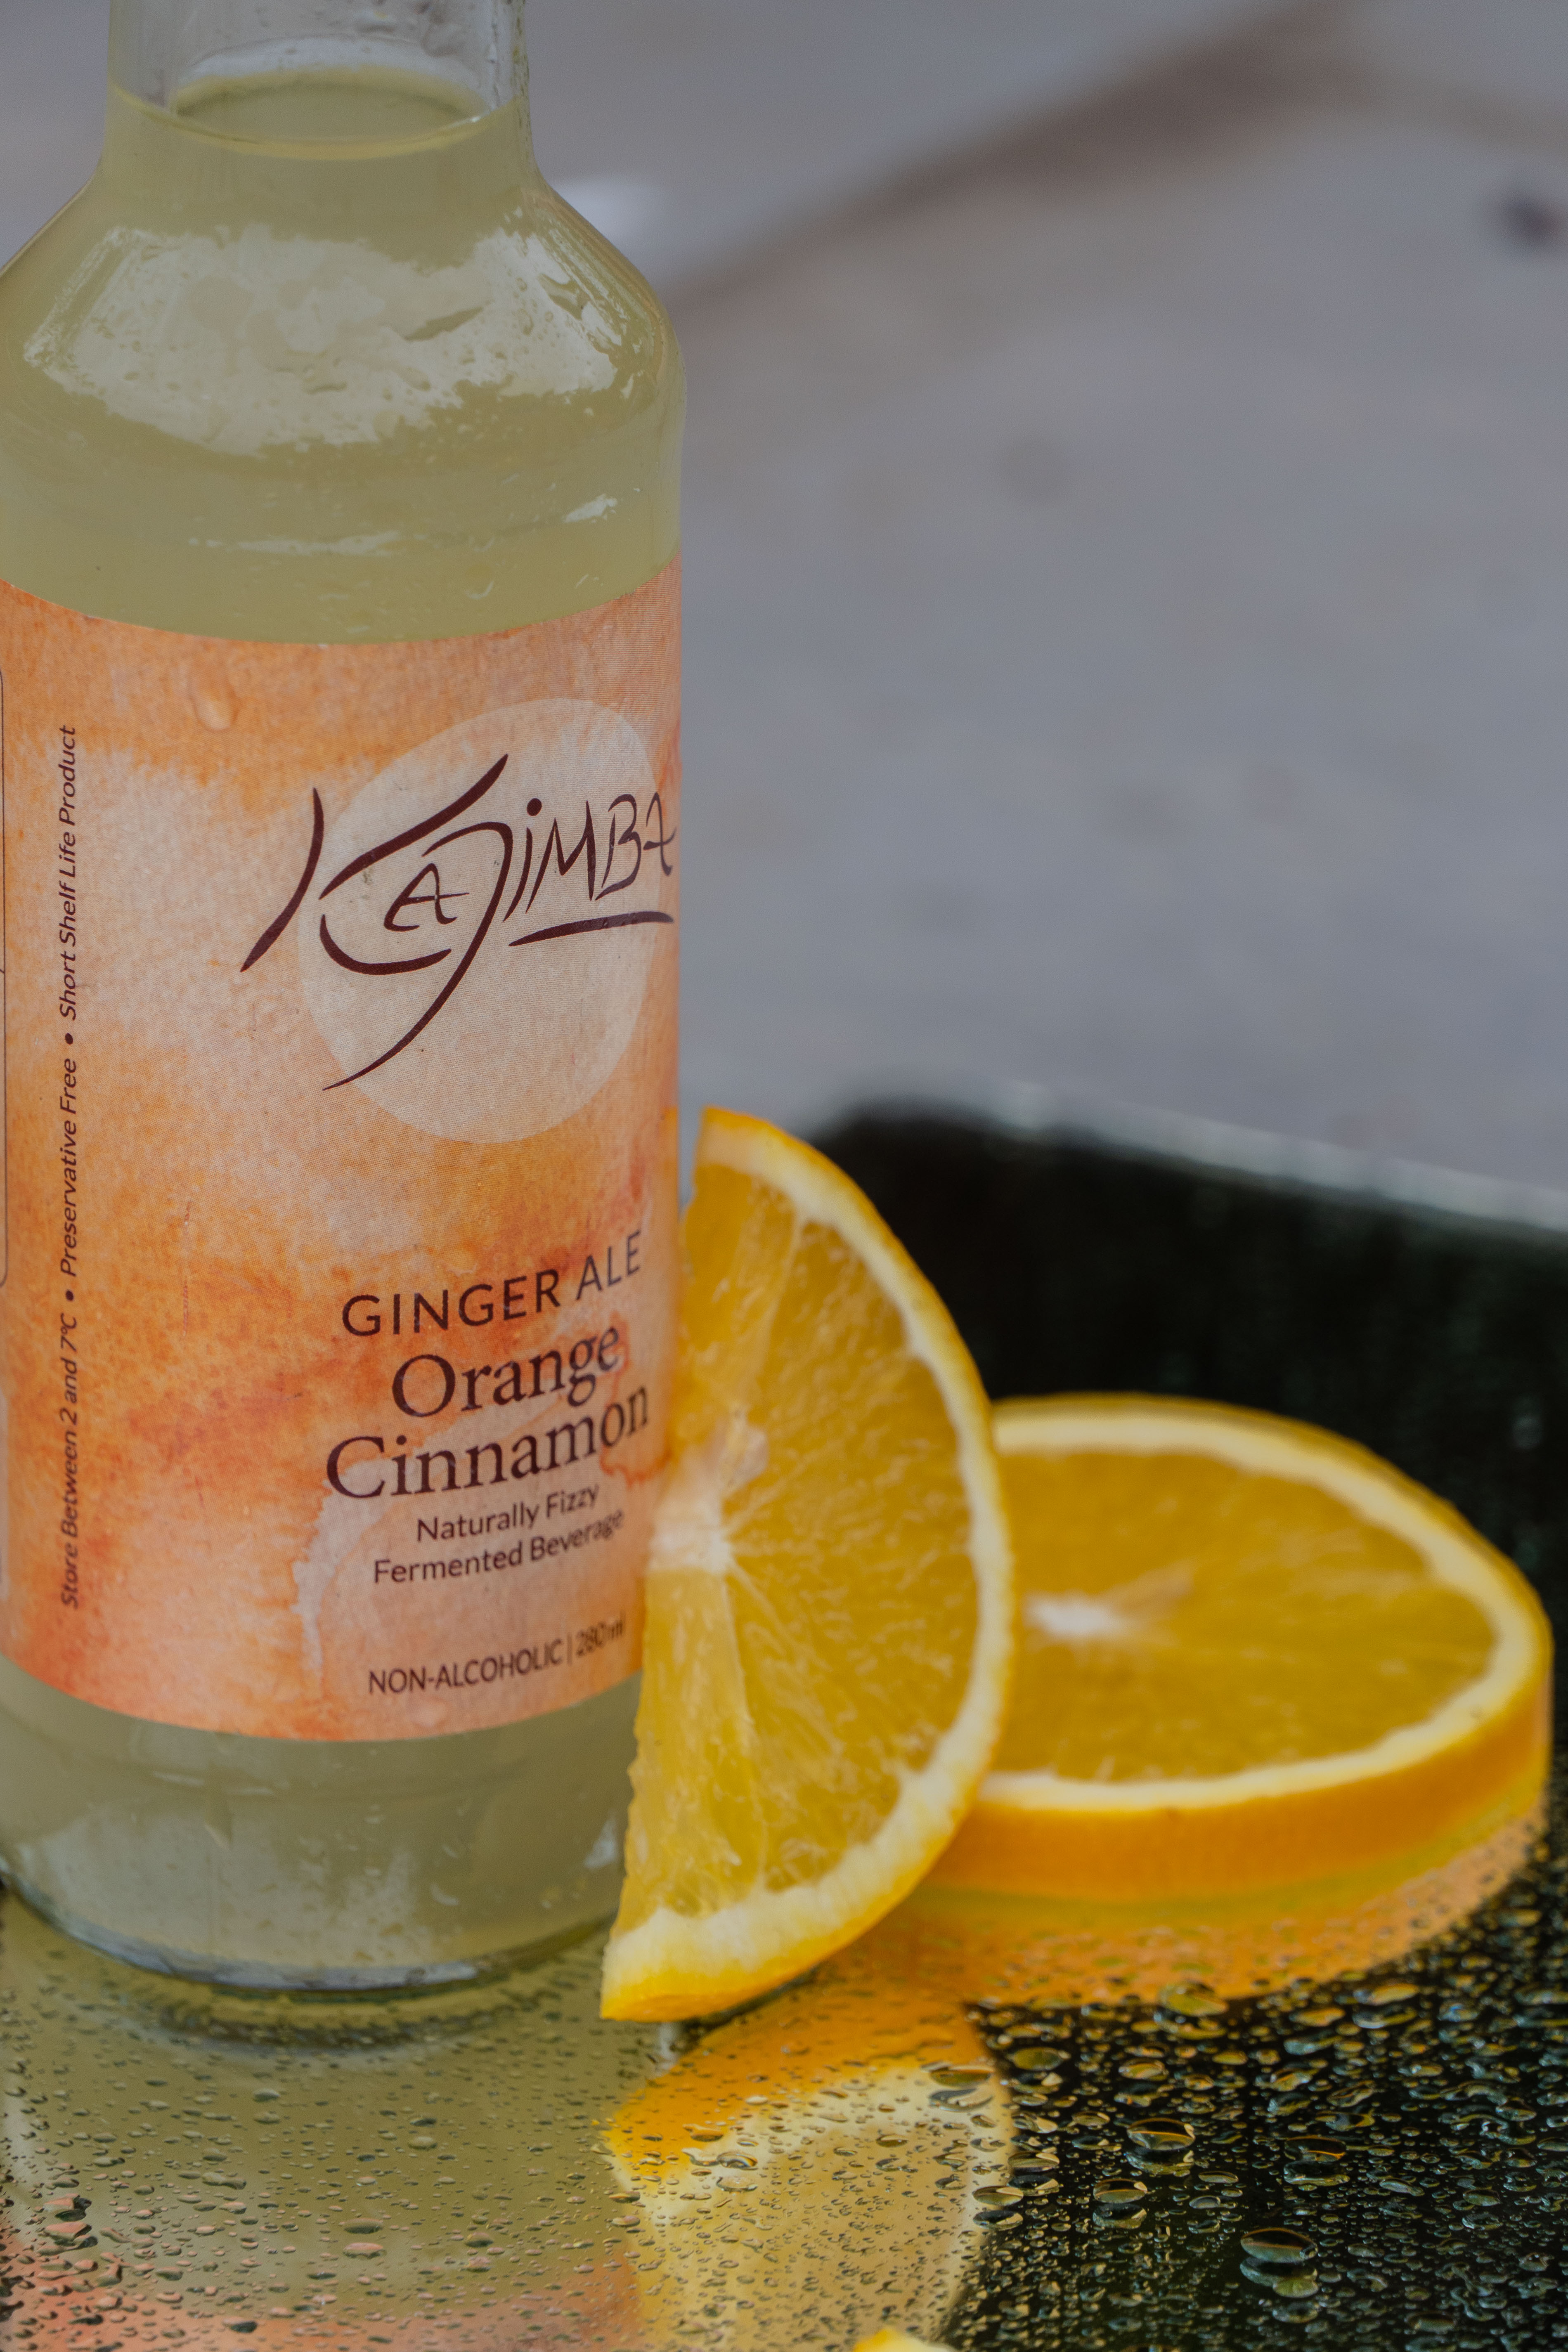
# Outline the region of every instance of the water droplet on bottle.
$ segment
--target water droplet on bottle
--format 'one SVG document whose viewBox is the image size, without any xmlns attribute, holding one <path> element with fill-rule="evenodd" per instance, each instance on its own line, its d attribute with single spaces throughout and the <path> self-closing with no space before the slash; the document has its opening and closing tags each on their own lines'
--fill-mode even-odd
<svg viewBox="0 0 1568 2352">
<path fill-rule="evenodd" d="M 197 669 L 191 678 L 189 692 L 192 709 L 199 723 L 210 732 L 222 733 L 231 730 L 238 714 L 239 698 L 226 675 L 210 665 Z"/>
</svg>

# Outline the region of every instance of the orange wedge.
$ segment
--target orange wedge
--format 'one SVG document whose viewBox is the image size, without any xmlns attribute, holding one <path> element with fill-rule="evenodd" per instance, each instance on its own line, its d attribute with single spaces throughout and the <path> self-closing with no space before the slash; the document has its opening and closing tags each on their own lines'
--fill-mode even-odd
<svg viewBox="0 0 1568 2352">
<path fill-rule="evenodd" d="M 986 1401 L 963 1346 L 935 1294 L 856 1188 L 821 1155 L 758 1120 L 710 1110 L 699 1144 L 696 1193 L 683 1229 L 689 1270 L 673 1426 L 673 1465 L 653 1536 L 626 1890 L 605 1960 L 604 2011 L 614 2018 L 672 2019 L 721 2011 L 784 1982 L 848 1941 L 893 1906 L 948 1842 L 976 1792 L 1005 1717 L 1014 1643 L 1011 1550 Z"/>
<path fill-rule="evenodd" d="M 1019 1559 L 1024 1625 L 1015 1701 L 1005 1737 L 975 1810 L 932 1875 L 946 1885 L 1123 1903 L 1221 1895 L 1351 1877 L 1395 1864 L 1426 1871 L 1530 1812 L 1539 1801 L 1549 1755 L 1551 1639 L 1543 1613 L 1526 1580 L 1450 1508 L 1362 1448 L 1302 1424 L 1256 1412 L 1160 1399 L 1069 1397 L 1000 1406 L 994 1424 Z"/>
</svg>

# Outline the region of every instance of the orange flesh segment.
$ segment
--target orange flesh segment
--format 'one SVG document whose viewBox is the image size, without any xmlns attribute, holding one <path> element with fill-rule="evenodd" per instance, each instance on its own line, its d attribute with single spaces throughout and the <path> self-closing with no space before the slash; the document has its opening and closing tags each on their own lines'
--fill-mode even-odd
<svg viewBox="0 0 1568 2352">
<path fill-rule="evenodd" d="M 1004 1456 L 1003 1481 L 1018 1540 L 1024 1616 L 1014 1707 L 994 1769 L 1053 1771 L 1072 1779 L 1121 1781 L 1210 1775 L 1366 1748 L 1398 1725 L 1423 1721 L 1479 1675 L 1492 1648 L 1492 1627 L 1466 1593 L 1437 1588 L 1414 1546 L 1321 1489 L 1192 1454 L 1124 1455 Z"/>
</svg>

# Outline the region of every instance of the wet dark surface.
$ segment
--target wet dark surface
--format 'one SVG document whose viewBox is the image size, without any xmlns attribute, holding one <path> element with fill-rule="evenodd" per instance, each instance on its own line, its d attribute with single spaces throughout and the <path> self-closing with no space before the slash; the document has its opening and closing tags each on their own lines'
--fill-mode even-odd
<svg viewBox="0 0 1568 2352">
<path fill-rule="evenodd" d="M 1388 1969 L 1229 2004 L 1178 1990 L 1162 2005 L 1101 2003 L 1068 2011 L 996 2010 L 985 2021 L 990 2045 L 1012 2074 L 1022 2198 L 1000 2222 L 988 2265 L 948 2332 L 954 2347 L 1243 2347 L 1284 2334 L 1333 2347 L 1542 2347 L 1568 2340 L 1563 2252 L 1568 2212 L 1568 1941 L 1563 1937 L 1565 1784 L 1559 1769 L 1551 1850 L 1465 1927 Z"/>
<path fill-rule="evenodd" d="M 1558 1762 L 1548 1835 L 1532 1867 L 1461 1927 L 1388 1969 L 1228 2004 L 1191 1993 L 1167 2003 L 991 2012 L 985 2030 L 1012 2079 L 1021 2159 L 1020 2200 L 997 2220 L 989 2266 L 948 2332 L 955 2347 L 1252 2347 L 1277 2329 L 1333 2347 L 1542 2347 L 1568 2340 L 1563 2250 L 1568 2235 L 1568 1775 Z M 1563 1639 L 1568 1570 L 1568 1245 L 1556 1235 L 1202 1168 L 1068 1136 L 1022 1137 L 966 1120 L 889 1113 L 859 1117 L 820 1139 L 872 1199 L 949 1302 L 992 1395 L 1103 1390 L 1194 1394 L 1300 1417 L 1366 1444 L 1451 1500 L 1536 1580 Z"/>
</svg>

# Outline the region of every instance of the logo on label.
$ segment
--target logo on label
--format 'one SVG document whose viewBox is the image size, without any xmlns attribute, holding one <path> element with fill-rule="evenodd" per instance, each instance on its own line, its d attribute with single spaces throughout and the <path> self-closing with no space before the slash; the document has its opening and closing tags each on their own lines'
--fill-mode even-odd
<svg viewBox="0 0 1568 2352">
<path fill-rule="evenodd" d="M 311 1014 L 343 1074 L 327 1090 L 353 1085 L 405 1124 L 443 1138 L 484 1142 L 519 1141 L 561 1123 L 590 1101 L 613 1073 L 635 1031 L 659 928 L 674 924 L 674 835 L 638 733 L 619 714 L 584 700 L 549 699 L 509 708 L 445 731 L 394 763 L 371 782 L 329 830 L 316 793 L 309 852 L 296 890 L 245 960 L 249 971 L 297 922 L 301 981 Z"/>
</svg>

